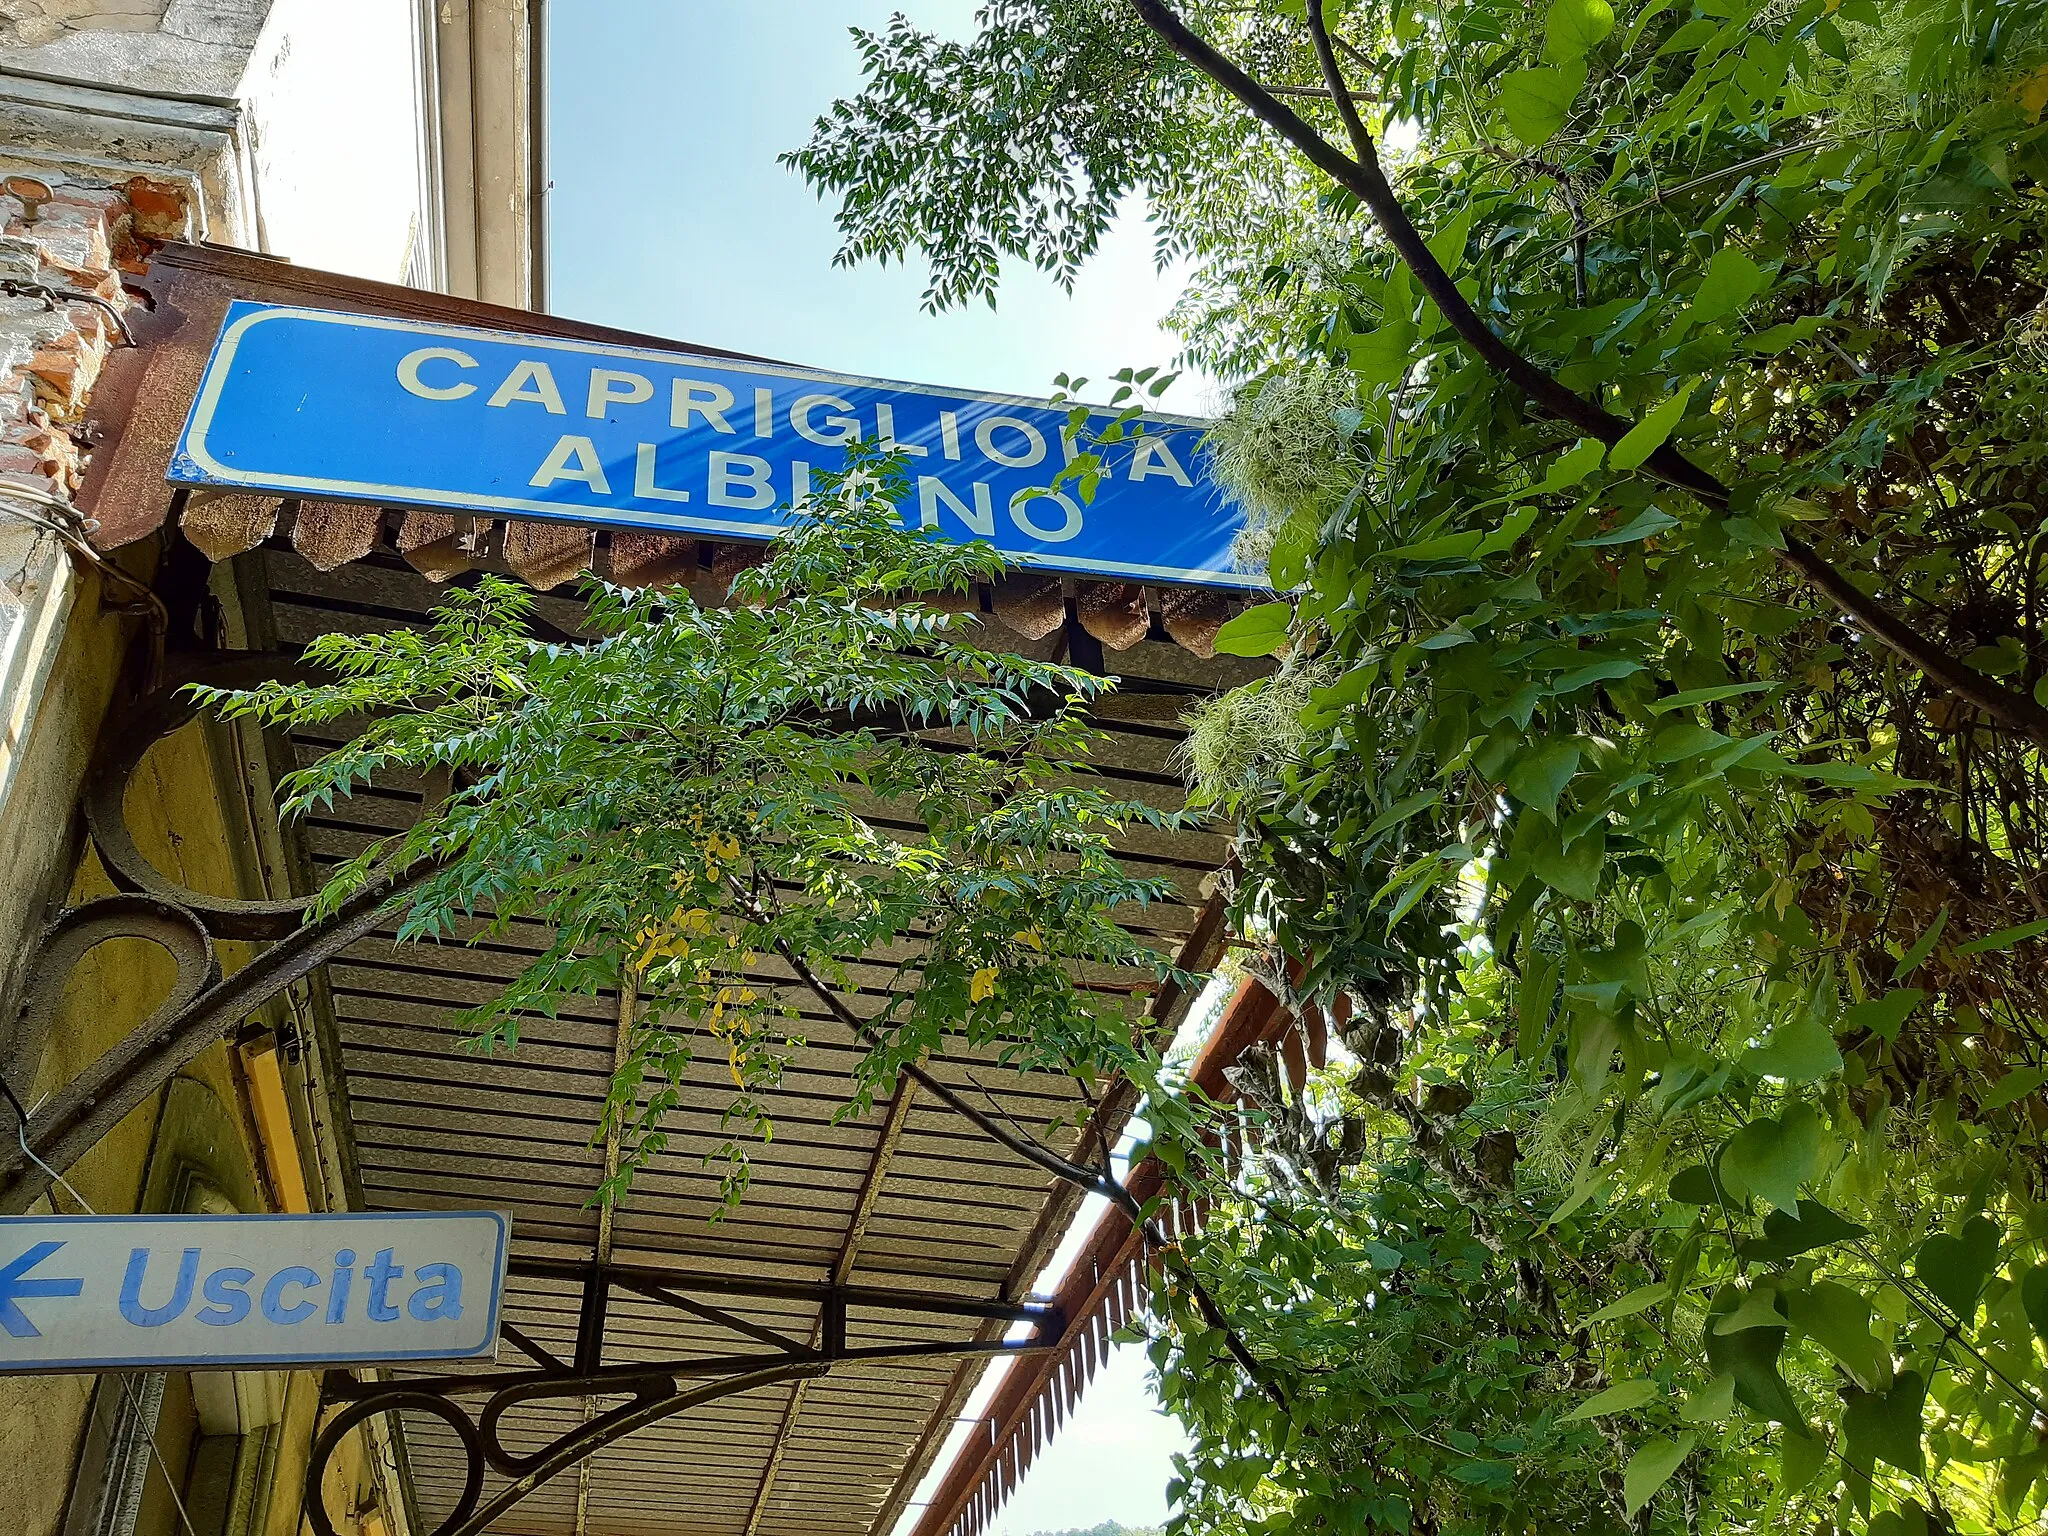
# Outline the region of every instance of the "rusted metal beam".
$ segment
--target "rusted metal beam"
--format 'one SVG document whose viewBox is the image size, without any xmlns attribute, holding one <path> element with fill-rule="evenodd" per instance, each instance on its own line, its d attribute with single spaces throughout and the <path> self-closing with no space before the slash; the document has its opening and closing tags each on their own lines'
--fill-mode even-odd
<svg viewBox="0 0 2048 1536">
<path fill-rule="evenodd" d="M 1001 1500 L 991 1492 L 991 1482 L 1002 1483 L 1001 1497 L 1008 1495 L 1020 1457 L 1019 1441 L 1030 1436 L 1035 1415 L 1056 1391 L 1064 1408 L 1072 1406 L 1085 1382 L 1061 1379 L 1071 1353 L 1078 1348 L 1085 1378 L 1098 1368 L 1115 1314 L 1129 1311 L 1128 1277 L 1147 1268 L 1142 1232 L 1114 1208 L 1099 1220 L 1053 1300 L 1067 1318 L 1061 1338 L 1033 1363 L 1012 1368 L 982 1416 L 990 1431 L 978 1450 L 966 1445 L 910 1536 L 966 1536 L 983 1522 L 965 1519 L 972 1507 L 992 1510 Z M 1291 1023 L 1291 1015 L 1261 983 L 1249 977 L 1239 987 L 1190 1068 L 1190 1090 L 1222 1101 L 1234 1094 L 1224 1074 L 1253 1045 L 1276 1038 Z M 1148 1202 L 1168 1186 L 1167 1170 L 1155 1159 L 1147 1158 L 1131 1171 L 1126 1185 L 1139 1200 Z"/>
</svg>

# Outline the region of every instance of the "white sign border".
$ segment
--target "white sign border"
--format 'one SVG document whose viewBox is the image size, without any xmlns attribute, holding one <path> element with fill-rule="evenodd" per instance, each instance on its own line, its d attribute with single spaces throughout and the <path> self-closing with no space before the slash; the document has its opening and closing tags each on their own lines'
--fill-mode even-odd
<svg viewBox="0 0 2048 1536">
<path fill-rule="evenodd" d="M 96 1214 L 0 1217 L 0 1232 L 15 1222 L 38 1224 L 209 1223 L 238 1220 L 283 1223 L 382 1222 L 460 1217 L 489 1217 L 498 1229 L 488 1329 L 480 1348 L 408 1352 L 402 1355 L 367 1352 L 349 1354 L 315 1353 L 300 1355 L 263 1354 L 210 1356 L 203 1360 L 177 1356 L 70 1358 L 59 1361 L 0 1362 L 0 1379 L 16 1375 L 83 1374 L 101 1371 L 141 1370 L 146 1371 L 255 1370 L 274 1368 L 309 1369 L 448 1360 L 495 1359 L 498 1348 L 504 1284 L 509 1256 L 510 1219 L 505 1212 L 496 1210 L 279 1213 L 255 1212 L 223 1217 L 197 1213 Z"/>
<path fill-rule="evenodd" d="M 268 305 L 229 324 L 218 339 L 174 453 L 191 458 L 217 484 L 268 491 L 298 491 L 331 499 L 521 512 L 549 520 L 662 533 L 692 533 L 768 543 L 775 535 L 759 522 L 739 523 L 687 513 L 648 513 L 632 508 L 586 508 L 571 504 L 269 472 L 241 472 L 218 462 L 205 441 L 242 336 L 264 320 L 288 319 L 376 328 L 447 340 L 478 339 L 672 366 L 683 360 L 798 381 L 871 388 L 1040 409 L 1054 409 L 1044 399 L 887 381 L 781 364 L 679 350 L 665 351 L 475 327 L 438 325 L 386 316 Z M 1246 572 L 1209 571 L 1061 557 L 1055 567 L 1026 554 L 1008 556 L 1020 565 L 1197 587 L 1265 590 L 1266 580 Z M 1209 424 L 1198 418 L 1147 412 L 1147 419 L 1199 430 Z"/>
</svg>

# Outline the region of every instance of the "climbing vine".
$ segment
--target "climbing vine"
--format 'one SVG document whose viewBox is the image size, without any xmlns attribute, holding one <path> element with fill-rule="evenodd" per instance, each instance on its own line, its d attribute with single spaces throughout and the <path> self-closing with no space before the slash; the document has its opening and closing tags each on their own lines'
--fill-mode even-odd
<svg viewBox="0 0 2048 1536">
<path fill-rule="evenodd" d="M 1241 1390 L 1204 1315 L 1168 1300 L 1152 1347 L 1163 1391 L 1196 1442 L 1175 1489 L 1184 1528 L 1221 1531 L 1740 1530 L 2003 1531 L 2035 1528 L 2048 1496 L 2048 1102 L 2048 892 L 2041 887 L 2048 662 L 2040 587 L 2048 391 L 2048 12 L 2017 0 L 1553 0 L 1260 0 L 1251 4 L 994 0 L 969 42 L 938 42 L 904 21 L 860 42 L 868 81 L 790 159 L 840 201 L 849 258 L 923 255 L 936 304 L 993 294 L 998 251 L 1071 274 L 1127 198 L 1147 197 L 1164 247 L 1198 267 L 1178 316 L 1192 356 L 1233 382 L 1210 466 L 1247 512 L 1273 592 L 1219 639 L 1280 669 L 1193 721 L 1198 788 L 1239 833 L 1235 910 L 1273 985 L 1344 1047 L 1304 1080 L 1263 1054 L 1245 1065 L 1238 1109 L 1158 1104 L 1159 1149 L 1218 1213 L 1187 1253 L 1286 1403 Z"/>
</svg>

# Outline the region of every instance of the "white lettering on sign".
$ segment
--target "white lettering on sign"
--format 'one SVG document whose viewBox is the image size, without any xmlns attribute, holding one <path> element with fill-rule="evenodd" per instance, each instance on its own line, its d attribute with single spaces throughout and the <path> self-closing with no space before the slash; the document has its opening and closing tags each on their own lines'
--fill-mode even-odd
<svg viewBox="0 0 2048 1536">
<path fill-rule="evenodd" d="M 545 488 L 565 480 L 580 482 L 601 494 L 610 494 L 610 486 L 593 441 L 587 436 L 563 435 L 528 482 L 534 487 Z"/>
<path fill-rule="evenodd" d="M 0 1371 L 462 1358 L 493 1353 L 509 1225 L 498 1212 L 196 1217 L 0 1218 Z"/>
<path fill-rule="evenodd" d="M 991 490 L 984 482 L 972 482 L 972 508 L 935 476 L 919 476 L 918 483 L 920 525 L 926 528 L 940 527 L 939 509 L 942 505 L 974 533 L 985 538 L 993 537 L 995 529 Z"/>
<path fill-rule="evenodd" d="M 657 459 L 657 446 L 643 442 L 636 444 L 635 496 L 641 499 L 685 503 L 689 502 L 689 491 L 662 487 L 656 483 Z"/>
<path fill-rule="evenodd" d="M 997 415 L 983 418 L 975 427 L 975 443 L 987 459 L 1007 468 L 1030 468 L 1042 462 L 1046 453 L 1046 440 L 1034 425 L 1014 417 Z M 998 430 L 1010 435 L 1014 451 L 998 446 L 996 440 Z"/>
<path fill-rule="evenodd" d="M 566 411 L 551 369 L 545 361 L 521 360 L 511 371 L 486 402 L 493 407 L 504 407 L 516 402 L 540 403 L 550 414 L 565 415 Z"/>
<path fill-rule="evenodd" d="M 1150 475 L 1165 475 L 1184 487 L 1192 488 L 1192 483 L 1186 471 L 1174 456 L 1170 445 L 1162 436 L 1146 435 L 1139 438 L 1131 462 L 1129 478 L 1132 483 L 1141 482 Z"/>
<path fill-rule="evenodd" d="M 735 405 L 735 397 L 730 389 L 715 383 L 678 379 L 672 384 L 671 426 L 686 431 L 690 426 L 693 415 L 701 416 L 707 424 L 720 433 L 734 436 L 734 429 L 723 414 Z"/>
<path fill-rule="evenodd" d="M 1011 558 L 1082 576 L 1257 586 L 1257 573 L 1240 571 L 1233 542 L 1243 520 L 1208 480 L 1197 421 L 863 378 L 742 357 L 236 301 L 230 305 L 166 475 L 175 484 L 573 522 L 716 539 L 773 539 L 821 469 L 838 470 L 848 447 L 870 441 L 900 461 L 910 482 L 891 498 L 904 524 L 943 540 L 986 539 Z M 1077 486 L 1065 483 L 1085 452 L 1089 470 Z"/>
<path fill-rule="evenodd" d="M 711 505 L 732 508 L 763 510 L 774 506 L 777 500 L 772 481 L 772 467 L 768 460 L 752 455 L 713 451 L 708 456 L 709 485 L 707 499 Z"/>
<path fill-rule="evenodd" d="M 421 366 L 430 361 L 447 361 L 464 370 L 480 366 L 475 358 L 455 348 L 443 347 L 428 347 L 413 351 L 401 359 L 398 368 L 398 380 L 402 387 L 414 395 L 431 400 L 458 400 L 475 393 L 477 387 L 474 383 L 464 382 L 436 386 L 422 381 Z"/>
<path fill-rule="evenodd" d="M 616 370 L 592 369 L 589 377 L 586 408 L 586 417 L 601 420 L 608 416 L 610 404 L 633 404 L 650 400 L 654 392 L 653 382 L 640 374 Z"/>
<path fill-rule="evenodd" d="M 1033 538 L 1049 543 L 1060 543 L 1073 539 L 1082 531 L 1083 519 L 1080 507 L 1062 492 L 1025 490 L 1014 494 L 1009 508 L 1011 519 L 1020 530 Z M 1037 500 L 1051 500 L 1061 509 L 1065 519 L 1060 527 L 1052 530 L 1037 523 L 1025 509 Z"/>
<path fill-rule="evenodd" d="M 791 426 L 798 435 L 813 443 L 826 446 L 843 446 L 860 438 L 860 424 L 858 419 L 846 413 L 854 409 L 852 403 L 836 396 L 821 394 L 808 394 L 798 398 L 790 410 Z M 822 408 L 836 413 L 826 417 L 822 429 L 813 422 L 813 413 Z"/>
</svg>

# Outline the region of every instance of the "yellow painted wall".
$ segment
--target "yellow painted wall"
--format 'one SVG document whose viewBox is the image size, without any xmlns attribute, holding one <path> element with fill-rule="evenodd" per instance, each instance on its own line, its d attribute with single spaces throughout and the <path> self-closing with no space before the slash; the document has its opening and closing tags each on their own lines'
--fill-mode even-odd
<svg viewBox="0 0 2048 1536">
<path fill-rule="evenodd" d="M 126 642 L 124 622 L 100 617 L 89 581 L 69 626 L 10 795 L 0 810 L 0 970 L 18 966 L 44 917 L 36 897 L 36 874 L 64 855 L 92 742 L 116 685 Z M 221 791 L 204 738 L 195 726 L 152 748 L 130 787 L 126 812 L 140 850 L 172 880 L 207 893 L 257 895 L 239 889 Z M 55 1536 L 60 1529 L 95 1385 L 90 1376 L 0 1377 L 0 1527 L 11 1536 Z M 32 1102 L 62 1085 L 147 1015 L 170 989 L 176 969 L 168 954 L 140 940 L 118 940 L 94 949 L 74 972 L 32 1085 L 16 1084 Z M 161 1094 L 132 1113 L 68 1172 L 69 1181 L 96 1211 L 135 1211 L 158 1133 Z M 262 1536 L 296 1536 L 301 1529 L 300 1500 L 318 1401 L 318 1377 L 302 1372 L 290 1378 L 277 1444 L 270 1498 L 254 1530 Z M 186 1068 L 226 1109 L 234 1144 L 216 1151 L 238 1164 L 239 1181 L 267 1189 L 260 1148 L 228 1047 L 219 1044 Z M 183 1481 L 194 1442 L 190 1391 L 175 1377 L 167 1389 L 159 1444 L 173 1477 Z M 176 1536 L 181 1524 L 160 1470 L 153 1465 L 137 1536 Z M 114 890 L 89 850 L 72 879 L 67 899 L 75 904 Z M 230 972 L 250 956 L 249 945 L 220 945 L 223 965 Z M 355 1483 L 357 1457 L 337 1457 L 336 1473 Z M 74 1202 L 59 1192 L 55 1208 L 69 1214 Z"/>
</svg>

